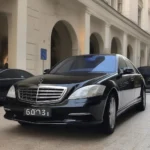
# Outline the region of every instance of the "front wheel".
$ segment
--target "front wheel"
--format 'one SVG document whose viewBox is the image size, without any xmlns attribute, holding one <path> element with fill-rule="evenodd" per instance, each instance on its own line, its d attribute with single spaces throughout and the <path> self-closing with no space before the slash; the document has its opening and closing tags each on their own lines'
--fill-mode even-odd
<svg viewBox="0 0 150 150">
<path fill-rule="evenodd" d="M 108 99 L 106 107 L 104 116 L 104 120 L 103 124 L 104 132 L 107 134 L 112 134 L 114 132 L 116 124 L 116 109 L 117 111 L 116 106 L 116 99 L 115 95 L 110 95 Z"/>
<path fill-rule="evenodd" d="M 144 111 L 146 108 L 146 89 L 144 88 L 142 88 L 141 93 L 141 102 L 138 104 L 137 109 L 140 111 Z"/>
</svg>

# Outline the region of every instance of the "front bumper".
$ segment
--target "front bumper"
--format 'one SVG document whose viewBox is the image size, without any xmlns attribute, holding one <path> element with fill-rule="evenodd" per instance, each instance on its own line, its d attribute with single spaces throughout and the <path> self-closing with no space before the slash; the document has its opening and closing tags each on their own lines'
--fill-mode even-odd
<svg viewBox="0 0 150 150">
<path fill-rule="evenodd" d="M 25 123 L 36 124 L 44 125 L 47 124 L 59 124 L 63 125 L 70 124 L 77 124 L 81 125 L 88 124 L 98 124 L 103 122 L 103 117 L 106 100 L 101 97 L 96 97 L 94 98 L 87 99 L 73 100 L 65 100 L 63 103 L 55 105 L 33 105 L 17 101 L 18 100 L 8 99 L 7 99 L 5 104 L 4 107 L 6 113 L 5 113 L 4 117 L 9 120 L 20 121 Z M 52 113 L 51 117 L 47 118 L 37 117 L 30 117 L 24 116 L 24 109 L 27 108 L 43 108 L 50 108 Z"/>
<path fill-rule="evenodd" d="M 0 106 L 3 105 L 4 105 L 6 98 L 7 92 L 4 92 L 0 91 Z"/>
<path fill-rule="evenodd" d="M 0 106 L 3 106 L 6 100 L 6 97 L 0 97 Z"/>
</svg>

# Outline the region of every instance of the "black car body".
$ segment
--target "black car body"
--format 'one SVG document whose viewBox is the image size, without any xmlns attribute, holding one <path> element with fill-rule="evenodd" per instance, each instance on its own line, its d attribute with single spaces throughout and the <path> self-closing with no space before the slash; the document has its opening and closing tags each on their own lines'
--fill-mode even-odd
<svg viewBox="0 0 150 150">
<path fill-rule="evenodd" d="M 27 71 L 16 69 L 0 69 L 0 105 L 4 105 L 3 104 L 5 101 L 7 93 L 10 87 L 14 84 L 19 81 L 33 76 L 32 74 L 27 72 Z"/>
<path fill-rule="evenodd" d="M 6 113 L 4 117 L 7 119 L 12 120 L 18 121 L 21 125 L 30 124 L 98 124 L 102 123 L 105 124 L 106 131 L 110 133 L 114 132 L 116 117 L 135 104 L 140 110 L 144 110 L 146 105 L 145 94 L 145 83 L 143 77 L 128 59 L 120 55 L 85 55 L 83 56 L 77 56 L 71 57 L 63 61 L 57 65 L 51 70 L 49 74 L 33 77 L 20 82 L 16 84 L 12 88 L 14 92 L 7 97 L 7 101 L 5 105 L 5 109 Z"/>
<path fill-rule="evenodd" d="M 145 80 L 146 86 L 146 90 L 149 94 L 150 90 L 150 66 L 142 66 L 144 67 L 139 67 L 138 69 L 140 73 L 141 73 Z"/>
</svg>

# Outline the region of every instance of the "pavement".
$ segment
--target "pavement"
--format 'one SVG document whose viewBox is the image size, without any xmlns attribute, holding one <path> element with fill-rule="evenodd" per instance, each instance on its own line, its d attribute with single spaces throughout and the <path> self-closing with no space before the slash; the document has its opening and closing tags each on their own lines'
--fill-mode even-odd
<svg viewBox="0 0 150 150">
<path fill-rule="evenodd" d="M 138 112 L 134 108 L 123 115 L 117 119 L 117 125 L 115 133 L 109 136 L 104 135 L 101 131 L 99 131 L 94 127 L 78 127 L 56 126 L 33 126 L 26 128 L 21 127 L 17 122 L 10 121 L 3 119 L 4 111 L 2 107 L 0 109 L 0 150 L 150 150 L 150 95 L 147 95 L 147 107 L 146 111 L 142 112 Z"/>
</svg>

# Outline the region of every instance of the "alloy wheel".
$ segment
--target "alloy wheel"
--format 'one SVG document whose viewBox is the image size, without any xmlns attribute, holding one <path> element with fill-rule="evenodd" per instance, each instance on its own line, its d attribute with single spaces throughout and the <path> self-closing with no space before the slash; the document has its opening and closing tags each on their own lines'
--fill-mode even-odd
<svg viewBox="0 0 150 150">
<path fill-rule="evenodd" d="M 114 128 L 116 119 L 116 104 L 115 99 L 116 98 L 112 97 L 110 103 L 109 116 L 110 125 L 112 129 Z"/>
</svg>

